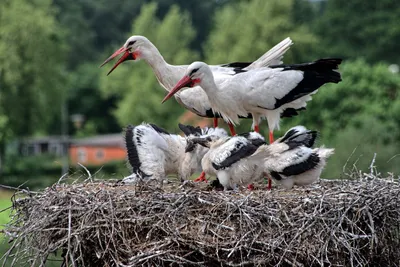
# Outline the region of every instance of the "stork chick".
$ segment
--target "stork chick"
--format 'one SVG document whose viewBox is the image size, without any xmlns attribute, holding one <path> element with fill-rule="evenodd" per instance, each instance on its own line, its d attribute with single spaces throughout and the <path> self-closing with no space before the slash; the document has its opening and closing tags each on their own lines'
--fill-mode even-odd
<svg viewBox="0 0 400 267">
<path fill-rule="evenodd" d="M 277 182 L 289 189 L 296 185 L 307 185 L 316 181 L 319 177 L 326 163 L 327 158 L 332 155 L 334 150 L 322 147 L 313 149 L 314 144 L 317 136 L 317 132 L 308 130 L 302 126 L 296 126 L 287 131 L 284 136 L 280 138 L 270 145 L 265 144 L 257 147 L 250 141 L 242 136 L 237 136 L 229 138 L 216 138 L 206 137 L 202 138 L 194 137 L 192 141 L 211 148 L 203 157 L 202 164 L 203 170 L 210 175 L 215 174 L 225 190 L 234 188 L 238 185 L 245 185 L 262 180 L 264 172 L 268 174 Z"/>
<path fill-rule="evenodd" d="M 201 170 L 201 160 L 208 149 L 199 146 L 185 154 L 186 138 L 179 135 L 171 134 L 156 125 L 144 123 L 137 126 L 128 126 L 125 132 L 125 138 L 128 155 L 128 162 L 132 170 L 132 174 L 124 178 L 122 182 L 129 183 L 136 183 L 138 179 L 149 180 L 157 180 L 161 182 L 170 174 L 177 174 L 181 182 L 185 180 L 196 171 Z M 216 135 L 220 137 L 227 136 L 227 132 L 221 128 L 202 128 L 179 124 L 179 128 L 184 132 L 186 136 L 199 136 L 201 135 L 208 136 L 208 134 Z"/>
<path fill-rule="evenodd" d="M 230 137 L 207 136 L 193 137 L 189 137 L 188 145 L 192 142 L 210 148 L 210 149 L 204 156 L 201 163 L 204 172 L 210 176 L 217 176 L 219 183 L 223 185 L 225 189 L 233 189 L 237 183 L 230 183 L 229 175 L 233 175 L 239 179 L 239 184 L 244 184 L 248 181 L 251 181 L 251 177 L 263 177 L 263 164 L 253 164 L 247 161 L 248 157 L 257 151 L 258 147 L 266 144 L 263 136 L 255 132 L 251 132 Z"/>
</svg>

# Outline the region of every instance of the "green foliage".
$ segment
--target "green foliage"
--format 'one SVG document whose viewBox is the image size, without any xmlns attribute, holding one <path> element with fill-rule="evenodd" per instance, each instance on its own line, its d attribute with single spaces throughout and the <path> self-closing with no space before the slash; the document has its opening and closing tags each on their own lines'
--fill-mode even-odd
<svg viewBox="0 0 400 267">
<path fill-rule="evenodd" d="M 227 62 L 242 61 L 251 61 L 256 59 L 286 37 L 291 37 L 294 42 L 294 44 L 285 57 L 286 62 L 311 60 L 309 53 L 317 43 L 317 39 L 314 34 L 310 31 L 308 26 L 299 22 L 297 18 L 293 18 L 293 0 L 272 1 L 260 0 L 252 0 L 250 1 L 243 1 L 224 6 L 220 11 L 216 12 L 214 19 L 214 27 L 204 48 L 207 62 L 215 64 Z"/>
<path fill-rule="evenodd" d="M 400 143 L 387 129 L 384 124 L 382 124 L 376 119 L 365 115 L 364 118 L 360 118 L 361 126 L 350 126 L 342 130 L 337 130 L 334 138 L 325 144 L 335 148 L 335 154 L 329 160 L 325 171 L 323 177 L 328 178 L 336 179 L 340 177 L 345 177 L 342 173 L 351 173 L 354 167 L 363 172 L 370 172 L 370 166 L 376 153 L 374 166 L 377 166 L 377 171 L 385 175 L 389 172 L 400 174 L 400 162 L 399 151 Z"/>
<path fill-rule="evenodd" d="M 166 91 L 160 86 L 151 68 L 143 62 L 136 63 L 129 62 L 120 66 L 108 77 L 102 74 L 100 85 L 101 89 L 105 96 L 116 95 L 120 100 L 114 114 L 121 125 L 134 124 L 139 124 L 144 121 L 152 122 L 169 129 L 173 127 L 177 129 L 177 120 L 179 116 L 184 110 L 181 106 L 174 101 L 169 101 L 161 106 L 161 101 Z M 135 35 L 144 35 L 155 44 L 169 64 L 188 64 L 198 58 L 198 54 L 188 48 L 195 35 L 195 30 L 191 27 L 190 18 L 187 13 L 181 12 L 177 6 L 173 5 L 162 20 L 157 19 L 156 14 L 157 8 L 157 4 L 149 4 L 142 7 L 141 13 L 135 20 L 133 24 L 132 31 Z"/>
<path fill-rule="evenodd" d="M 37 156 L 29 156 L 21 157 L 17 155 L 9 156 L 4 163 L 4 168 L 2 174 L 1 184 L 5 184 L 10 186 L 28 188 L 35 190 L 49 186 L 58 181 L 62 173 L 62 159 L 49 155 L 44 154 Z M 120 179 L 129 174 L 125 161 L 113 161 L 102 165 L 103 166 L 84 166 L 95 178 L 112 179 Z M 87 176 L 86 170 L 85 170 L 79 166 L 70 166 L 69 170 L 69 174 L 75 177 Z"/>
<path fill-rule="evenodd" d="M 23 185 L 24 188 L 27 187 L 34 190 L 39 188 L 43 188 L 56 182 L 61 175 L 62 163 L 60 159 L 56 159 L 52 156 L 48 155 L 34 156 L 21 157 L 17 155 L 8 156 L 4 163 L 1 182 L 2 184 L 6 184 L 10 186 L 17 187 Z"/>
<path fill-rule="evenodd" d="M 10 214 L 11 210 L 9 209 L 8 208 L 12 206 L 11 200 L 12 192 L 7 191 L 3 190 L 0 190 L 0 230 L 3 229 L 3 225 L 7 224 L 9 222 L 10 218 Z M 1 242 L 1 234 L 0 236 L 0 244 Z"/>
<path fill-rule="evenodd" d="M 82 129 L 76 129 L 72 124 L 70 133 L 78 132 L 77 136 L 84 136 L 114 132 L 120 132 L 121 128 L 113 116 L 112 111 L 115 106 L 116 99 L 114 96 L 104 97 L 102 95 L 99 88 L 100 73 L 97 63 L 86 63 L 80 65 L 70 76 L 71 85 L 70 85 L 68 106 L 70 114 L 83 114 L 85 117 Z"/>
<path fill-rule="evenodd" d="M 1 125 L 11 134 L 19 136 L 29 135 L 40 129 L 45 129 L 56 113 L 59 114 L 59 108 L 64 88 L 63 81 L 63 67 L 62 63 L 66 50 L 62 40 L 62 31 L 54 16 L 55 12 L 51 6 L 51 0 L 38 0 L 32 1 L 24 0 L 0 1 L 0 84 L 1 88 L 0 95 L 0 116 L 5 123 Z"/>
<path fill-rule="evenodd" d="M 230 0 L 206 1 L 199 1 L 177 0 L 157 0 L 158 9 L 157 14 L 158 17 L 163 17 L 168 11 L 171 5 L 176 4 L 182 11 L 187 11 L 190 15 L 193 25 L 196 30 L 196 36 L 191 43 L 190 47 L 200 52 L 202 45 L 207 38 L 210 30 L 213 26 L 213 21 L 214 20 L 210 19 L 213 15 L 216 9 L 220 7 L 230 3 Z"/>
<path fill-rule="evenodd" d="M 142 0 L 120 0 L 114 4 L 107 0 L 98 0 L 94 1 L 80 0 L 68 1 L 70 0 L 54 0 L 54 4 L 60 11 L 57 17 L 59 22 L 63 25 L 67 32 L 65 42 L 70 46 L 72 53 L 69 54 L 67 61 L 70 68 L 74 70 L 83 62 L 98 60 L 98 55 L 102 53 L 106 47 L 115 42 L 122 36 L 125 36 L 130 29 L 130 24 L 133 17 L 138 13 L 141 5 L 146 1 Z"/>
<path fill-rule="evenodd" d="M 325 9 L 320 18 L 316 20 L 314 24 L 317 32 L 321 39 L 320 50 L 320 54 L 340 56 L 346 58 L 352 58 L 363 57 L 370 62 L 378 62 L 383 60 L 389 63 L 395 63 L 400 64 L 400 56 L 398 52 L 398 44 L 400 41 L 400 29 L 399 25 L 400 9 L 400 5 L 398 1 L 390 0 L 374 1 L 352 0 L 354 1 L 340 0 L 328 1 Z"/>
</svg>

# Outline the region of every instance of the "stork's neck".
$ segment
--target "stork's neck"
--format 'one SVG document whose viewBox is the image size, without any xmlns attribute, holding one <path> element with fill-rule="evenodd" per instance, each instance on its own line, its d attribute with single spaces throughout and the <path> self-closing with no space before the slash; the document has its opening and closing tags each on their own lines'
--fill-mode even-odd
<svg viewBox="0 0 400 267">
<path fill-rule="evenodd" d="M 207 75 L 203 75 L 205 76 L 201 79 L 200 86 L 206 93 L 209 97 L 216 96 L 220 90 L 218 86 L 217 86 L 215 82 L 214 77 L 211 72 Z"/>
<path fill-rule="evenodd" d="M 180 74 L 175 71 L 176 66 L 171 65 L 166 62 L 161 54 L 157 48 L 153 44 L 149 43 L 146 48 L 142 48 L 141 55 L 143 60 L 145 60 L 151 67 L 159 83 L 169 92 L 178 81 Z"/>
</svg>

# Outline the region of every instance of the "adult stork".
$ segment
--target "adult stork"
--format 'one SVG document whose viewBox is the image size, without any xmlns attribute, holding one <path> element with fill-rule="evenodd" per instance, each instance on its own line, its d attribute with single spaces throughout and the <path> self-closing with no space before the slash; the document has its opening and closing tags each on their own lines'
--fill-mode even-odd
<svg viewBox="0 0 400 267">
<path fill-rule="evenodd" d="M 286 108 L 291 108 L 296 110 L 305 108 L 308 102 L 312 99 L 311 95 L 317 92 L 320 87 L 326 83 L 337 83 L 341 81 L 341 76 L 338 71 L 338 67 L 342 60 L 333 58 L 331 59 L 320 59 L 316 61 L 308 63 L 287 65 L 274 65 L 267 68 L 261 68 L 249 70 L 241 70 L 241 72 L 226 78 L 223 83 L 219 83 L 214 79 L 212 70 L 205 62 L 194 62 L 188 67 L 184 76 L 166 96 L 162 101 L 163 103 L 183 88 L 199 85 L 204 90 L 207 95 L 214 112 L 219 113 L 228 124 L 232 125 L 239 124 L 239 116 L 245 116 L 251 112 L 253 119 L 253 127 L 256 132 L 259 132 L 259 123 L 261 118 L 266 118 L 268 123 L 269 131 L 269 140 L 271 144 L 274 140 L 273 131 L 279 127 L 280 116 Z"/>
<path fill-rule="evenodd" d="M 126 40 L 124 45 L 112 54 L 100 67 L 104 65 L 119 55 L 123 54 L 108 74 L 110 74 L 118 65 L 127 60 L 136 60 L 143 59 L 152 69 L 160 85 L 166 90 L 170 92 L 173 87 L 185 73 L 188 65 L 172 65 L 167 63 L 157 48 L 145 36 L 132 36 Z M 254 62 L 237 62 L 219 65 L 210 66 L 210 70 L 218 83 L 222 83 L 227 79 L 242 71 L 256 69 L 271 65 L 282 64 L 282 59 L 284 54 L 290 47 L 293 43 L 290 38 L 286 38 L 267 52 Z M 214 127 L 218 127 L 218 119 L 220 115 L 212 110 L 211 105 L 205 93 L 200 87 L 197 86 L 189 89 L 184 90 L 179 93 L 175 94 L 175 98 L 182 106 L 201 117 L 214 118 Z M 293 109 L 287 109 L 281 115 L 287 117 L 297 115 L 297 111 Z M 251 114 L 247 113 L 237 115 L 241 118 L 252 118 Z M 232 135 L 236 134 L 232 124 L 228 124 Z"/>
<path fill-rule="evenodd" d="M 310 131 L 302 126 L 297 126 L 292 128 L 281 138 L 269 145 L 265 144 L 261 144 L 262 139 L 258 137 L 255 133 L 251 133 L 254 137 L 255 142 L 245 136 L 223 137 L 197 137 L 189 138 L 191 142 L 200 144 L 211 149 L 204 155 L 202 162 L 202 168 L 209 175 L 216 175 L 219 183 L 226 189 L 233 189 L 238 185 L 245 185 L 262 180 L 264 173 L 270 174 L 277 182 L 282 184 L 286 188 L 292 188 L 294 184 L 299 185 L 307 185 L 312 183 L 318 179 L 326 163 L 327 158 L 333 153 L 333 149 L 328 149 L 323 147 L 312 149 L 317 135 L 316 131 Z"/>
</svg>

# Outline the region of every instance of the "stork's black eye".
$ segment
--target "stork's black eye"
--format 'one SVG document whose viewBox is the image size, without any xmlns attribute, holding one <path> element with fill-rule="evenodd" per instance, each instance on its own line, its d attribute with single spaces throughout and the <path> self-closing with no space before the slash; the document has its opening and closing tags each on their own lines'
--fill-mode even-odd
<svg viewBox="0 0 400 267">
<path fill-rule="evenodd" d="M 189 76 L 193 75 L 193 74 L 199 70 L 199 68 L 195 68 L 197 69 L 193 69 L 190 74 Z"/>
<path fill-rule="evenodd" d="M 136 41 L 131 41 L 128 43 L 128 47 L 129 46 L 133 45 Z"/>
</svg>

